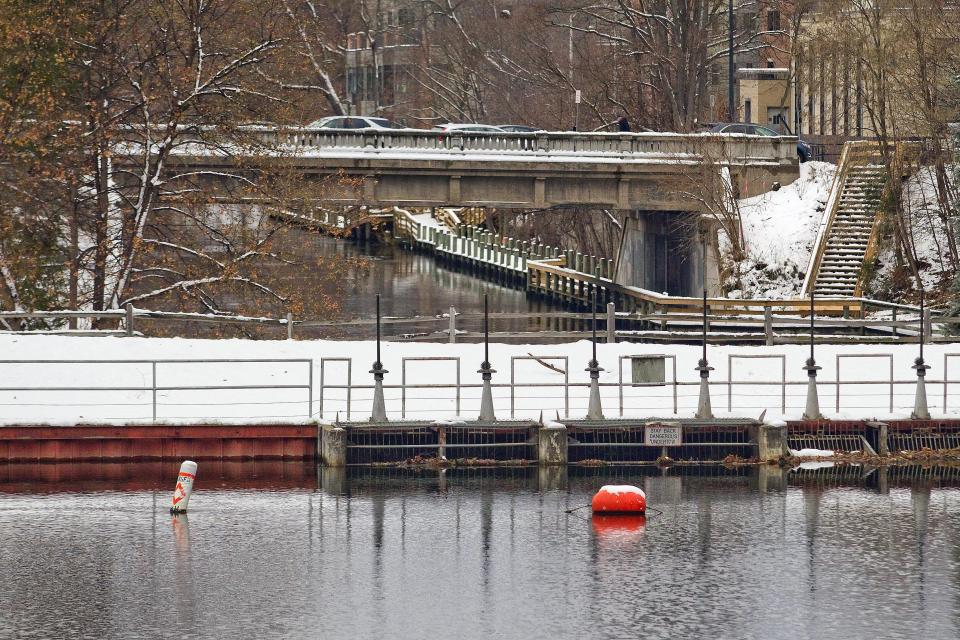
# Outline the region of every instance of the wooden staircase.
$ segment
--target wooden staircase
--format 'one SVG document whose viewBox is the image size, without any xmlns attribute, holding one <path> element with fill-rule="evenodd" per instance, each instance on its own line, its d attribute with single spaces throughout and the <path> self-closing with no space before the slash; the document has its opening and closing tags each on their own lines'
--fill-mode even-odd
<svg viewBox="0 0 960 640">
<path fill-rule="evenodd" d="M 805 293 L 809 294 L 811 287 L 817 296 L 839 297 L 858 297 L 862 295 L 864 266 L 875 254 L 880 218 L 880 213 L 887 173 L 877 144 L 869 142 L 852 142 L 845 144 L 827 205 L 826 223 L 821 227 L 804 286 Z"/>
</svg>

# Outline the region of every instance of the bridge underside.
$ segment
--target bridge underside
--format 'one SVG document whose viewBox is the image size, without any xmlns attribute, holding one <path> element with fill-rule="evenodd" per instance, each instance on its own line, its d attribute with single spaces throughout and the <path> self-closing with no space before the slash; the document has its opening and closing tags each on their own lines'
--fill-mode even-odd
<svg viewBox="0 0 960 640">
<path fill-rule="evenodd" d="M 644 161 L 586 157 L 581 161 L 540 159 L 466 158 L 453 160 L 411 156 L 395 159 L 381 155 L 374 159 L 347 155 L 343 157 L 302 157 L 259 159 L 263 168 L 280 165 L 298 177 L 298 187 L 305 200 L 318 200 L 326 205 L 417 208 L 440 207 L 480 207 L 525 210 L 572 206 L 633 212 L 623 230 L 614 280 L 619 284 L 680 296 L 701 295 L 706 268 L 708 295 L 718 294 L 717 232 L 707 233 L 707 257 L 702 253 L 697 214 L 728 195 L 719 165 L 677 158 Z M 795 160 L 728 164 L 733 189 L 741 197 L 753 196 L 794 180 L 799 172 Z M 208 156 L 174 157 L 170 172 L 189 169 L 194 183 L 205 182 L 201 190 L 213 194 L 230 193 L 225 187 L 237 170 L 230 158 Z"/>
<path fill-rule="evenodd" d="M 678 296 L 701 296 L 705 284 L 708 297 L 720 295 L 719 250 L 717 233 L 707 220 L 696 214 L 681 212 L 637 212 L 627 218 L 622 234 L 616 264 L 614 280 L 617 284 Z"/>
<path fill-rule="evenodd" d="M 285 169 L 302 176 L 301 186 L 327 203 L 346 205 L 418 207 L 495 207 L 501 209 L 539 209 L 576 206 L 630 210 L 663 211 L 703 211 L 705 201 L 715 200 L 720 178 L 720 165 L 705 166 L 702 162 L 677 159 L 644 162 L 589 158 L 576 162 L 543 160 L 441 160 L 428 158 L 395 160 L 378 157 L 376 162 L 363 158 L 298 157 L 283 159 Z M 740 197 L 749 197 L 769 191 L 775 183 L 788 184 L 798 177 L 798 165 L 792 161 L 780 163 L 772 162 L 730 166 L 730 176 Z M 230 158 L 205 157 L 179 157 L 173 160 L 177 169 L 216 174 L 231 170 Z"/>
</svg>

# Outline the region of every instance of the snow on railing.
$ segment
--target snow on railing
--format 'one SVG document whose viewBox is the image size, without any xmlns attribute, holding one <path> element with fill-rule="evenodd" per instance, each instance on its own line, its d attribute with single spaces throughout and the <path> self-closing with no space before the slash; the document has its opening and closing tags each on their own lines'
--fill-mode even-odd
<svg viewBox="0 0 960 640">
<path fill-rule="evenodd" d="M 408 153 L 465 152 L 493 155 L 511 154 L 536 155 L 621 156 L 625 159 L 687 158 L 692 159 L 711 158 L 720 163 L 745 164 L 779 164 L 796 162 L 796 139 L 792 137 L 776 137 L 716 134 L 542 132 L 529 133 L 447 132 L 427 130 L 337 130 L 298 128 L 278 129 L 256 128 L 248 132 L 267 144 L 289 149 L 295 153 L 352 150 L 373 154 L 391 151 Z"/>
</svg>

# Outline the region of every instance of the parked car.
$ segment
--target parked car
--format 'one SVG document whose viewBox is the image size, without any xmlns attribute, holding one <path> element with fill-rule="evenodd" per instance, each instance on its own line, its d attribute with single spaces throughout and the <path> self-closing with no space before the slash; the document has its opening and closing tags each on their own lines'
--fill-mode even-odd
<svg viewBox="0 0 960 640">
<path fill-rule="evenodd" d="M 433 130 L 447 132 L 470 132 L 493 133 L 504 133 L 505 131 L 497 126 L 473 123 L 447 123 L 433 127 Z"/>
<path fill-rule="evenodd" d="M 388 130 L 405 129 L 406 127 L 392 122 L 384 118 L 357 116 L 331 116 L 313 122 L 308 125 L 308 128 L 347 130 L 367 129 Z"/>
<path fill-rule="evenodd" d="M 782 135 L 772 129 L 761 125 L 750 123 L 711 123 L 708 127 L 707 131 L 717 133 L 756 135 L 775 137 Z M 812 157 L 812 147 L 807 143 L 798 138 L 797 145 L 797 154 L 800 162 L 808 162 Z"/>
<path fill-rule="evenodd" d="M 502 130 L 507 132 L 524 133 L 540 132 L 545 130 L 541 128 L 524 125 L 519 125 L 506 124 L 502 125 L 496 125 Z"/>
</svg>

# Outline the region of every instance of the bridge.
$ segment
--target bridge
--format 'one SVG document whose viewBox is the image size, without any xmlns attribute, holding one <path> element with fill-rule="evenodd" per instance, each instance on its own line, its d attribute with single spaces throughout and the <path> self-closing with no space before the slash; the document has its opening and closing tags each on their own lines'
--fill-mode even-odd
<svg viewBox="0 0 960 640">
<path fill-rule="evenodd" d="M 707 134 L 539 132 L 535 133 L 486 133 L 413 130 L 361 131 L 251 127 L 243 130 L 251 143 L 213 152 L 205 144 L 180 144 L 171 160 L 171 171 L 208 172 L 213 176 L 210 188 L 216 194 L 218 177 L 245 167 L 278 166 L 302 175 L 305 186 L 316 185 L 317 198 L 327 205 L 421 208 L 446 207 L 491 207 L 499 209 L 542 210 L 576 206 L 632 212 L 622 233 L 614 276 L 615 283 L 681 295 L 698 294 L 707 273 L 708 287 L 716 294 L 719 280 L 716 234 L 709 224 L 676 224 L 690 218 L 689 213 L 715 212 L 732 195 L 748 198 L 794 180 L 799 175 L 795 138 Z M 707 245 L 694 238 L 707 229 Z"/>
<path fill-rule="evenodd" d="M 194 169 L 222 170 L 235 164 L 236 155 L 294 167 L 311 180 L 342 177 L 347 179 L 327 181 L 324 197 L 326 201 L 354 205 L 420 207 L 447 206 L 477 206 L 516 209 L 537 209 L 568 206 L 585 206 L 644 211 L 702 211 L 705 176 L 727 169 L 740 197 L 750 197 L 770 190 L 776 182 L 790 183 L 799 175 L 795 138 L 713 134 L 544 132 L 530 133 L 450 133 L 424 130 L 360 131 L 250 127 L 246 131 L 260 146 L 232 149 L 235 157 L 190 145 L 179 146 L 174 161 Z"/>
</svg>

